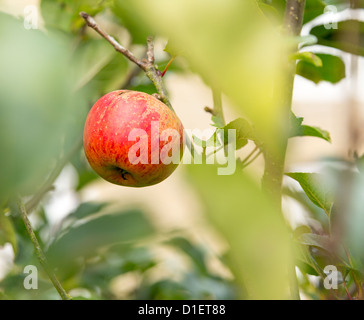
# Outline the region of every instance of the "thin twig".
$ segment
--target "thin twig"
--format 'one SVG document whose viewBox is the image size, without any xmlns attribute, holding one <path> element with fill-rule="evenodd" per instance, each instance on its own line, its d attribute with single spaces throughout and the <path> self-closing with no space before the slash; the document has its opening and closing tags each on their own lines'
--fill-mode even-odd
<svg viewBox="0 0 364 320">
<path fill-rule="evenodd" d="M 63 300 L 71 300 L 72 298 L 65 290 L 54 273 L 51 269 L 41 247 L 33 230 L 30 222 L 28 218 L 27 212 L 23 203 L 19 197 L 17 200 L 17 207 L 19 211 L 28 233 L 32 242 L 38 259 L 54 286 Z"/>
<path fill-rule="evenodd" d="M 243 164 L 243 168 L 245 168 L 258 158 L 258 156 L 262 154 L 262 153 L 261 149 L 251 160 Z"/>
<path fill-rule="evenodd" d="M 127 58 L 134 63 L 138 65 L 141 69 L 146 70 L 146 63 L 142 60 L 141 60 L 134 56 L 134 54 L 123 46 L 99 27 L 95 20 L 89 15 L 85 12 L 80 12 L 80 16 L 86 21 L 87 25 L 93 29 L 97 32 L 104 38 L 113 46 L 115 50 L 121 53 Z"/>
<path fill-rule="evenodd" d="M 242 164 L 245 164 L 258 149 L 258 146 L 257 146 L 242 160 Z"/>
<path fill-rule="evenodd" d="M 154 44 L 153 39 L 150 35 L 148 38 L 147 36 L 147 57 L 148 63 L 153 64 L 154 64 L 155 59 L 154 58 Z"/>
</svg>

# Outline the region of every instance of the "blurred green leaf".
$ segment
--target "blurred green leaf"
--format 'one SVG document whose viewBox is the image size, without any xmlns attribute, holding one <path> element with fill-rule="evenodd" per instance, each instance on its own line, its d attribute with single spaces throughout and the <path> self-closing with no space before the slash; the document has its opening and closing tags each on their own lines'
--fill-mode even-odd
<svg viewBox="0 0 364 320">
<path fill-rule="evenodd" d="M 235 174 L 227 176 L 217 175 L 217 168 L 211 165 L 201 166 L 189 166 L 192 181 L 205 203 L 208 216 L 218 230 L 230 244 L 229 264 L 241 288 L 245 288 L 246 294 L 245 298 L 256 299 L 276 299 L 287 298 L 288 287 L 287 266 L 290 262 L 290 248 L 288 236 L 285 224 L 281 215 L 267 195 L 263 193 L 258 186 L 239 170 Z"/>
<path fill-rule="evenodd" d="M 327 141 L 327 142 L 331 142 L 331 138 L 329 132 L 318 127 L 315 127 L 306 125 L 302 125 L 303 119 L 302 117 L 296 117 L 291 111 L 291 124 L 289 137 L 306 136 L 308 136 L 317 137 Z"/>
<path fill-rule="evenodd" d="M 324 25 L 315 26 L 315 27 L 311 29 L 310 33 L 318 38 L 318 44 L 335 48 L 339 49 L 343 51 L 358 55 L 364 56 L 364 22 L 356 20 L 346 20 L 344 21 L 338 22 L 338 27 L 334 28 L 326 29 Z"/>
<path fill-rule="evenodd" d="M 0 291 L 3 290 L 8 299 L 13 300 L 59 300 L 59 295 L 56 290 L 48 279 L 44 279 L 40 277 L 41 273 L 38 273 L 38 286 L 37 290 L 24 290 L 24 279 L 27 275 L 22 272 L 17 274 L 10 274 L 4 279 L 0 283 Z"/>
<path fill-rule="evenodd" d="M 254 1 L 227 0 L 223 2 L 203 0 L 198 2 L 190 0 L 177 0 L 172 2 L 165 0 L 150 1 L 142 0 L 125 0 L 116 2 L 123 4 L 129 11 L 133 11 L 135 20 L 145 22 L 151 32 L 172 39 L 178 50 L 189 48 L 184 55 L 192 71 L 199 73 L 207 84 L 222 91 L 233 103 L 239 112 L 253 123 L 259 137 L 267 143 L 276 143 L 275 137 L 281 133 L 281 128 L 282 105 L 279 101 L 279 97 L 272 95 L 273 89 L 278 95 L 283 92 L 282 53 L 284 51 L 283 40 L 271 25 Z"/>
<path fill-rule="evenodd" d="M 312 231 L 310 227 L 306 225 L 302 225 L 298 227 L 293 231 L 293 235 L 296 239 L 297 238 L 306 233 L 312 233 Z"/>
<path fill-rule="evenodd" d="M 232 121 L 224 126 L 217 128 L 210 138 L 203 140 L 199 138 L 195 135 L 193 135 L 193 141 L 195 144 L 204 148 L 209 147 L 216 147 L 221 146 L 222 142 L 222 137 L 224 145 L 228 145 L 228 134 L 229 130 L 235 130 L 236 134 L 236 150 L 240 149 L 248 143 L 248 139 L 251 140 L 257 140 L 252 127 L 248 121 L 242 118 L 239 118 Z"/>
<path fill-rule="evenodd" d="M 345 219 L 346 223 L 344 227 L 344 240 L 350 253 L 352 253 L 356 265 L 356 269 L 363 270 L 364 262 L 364 254 L 363 250 L 364 236 L 363 230 L 364 226 L 363 207 L 364 178 L 363 173 L 353 178 L 350 187 L 350 191 L 347 195 L 348 199 L 344 199 L 348 202 L 347 212 L 345 212 Z"/>
<path fill-rule="evenodd" d="M 324 231 L 329 232 L 329 218 L 325 213 L 323 209 L 315 205 L 308 197 L 305 193 L 305 192 L 301 190 L 295 191 L 297 190 L 292 190 L 287 188 L 283 188 L 283 194 L 287 195 L 292 198 L 296 200 L 305 210 L 308 213 L 309 217 L 319 222 L 321 226 Z"/>
<path fill-rule="evenodd" d="M 93 181 L 99 178 L 99 177 L 95 172 L 90 170 L 91 171 L 85 171 L 79 172 L 78 179 L 79 177 L 79 182 L 77 188 L 76 186 L 76 190 L 80 190 L 81 189 L 88 184 Z"/>
<path fill-rule="evenodd" d="M 141 82 L 140 81 L 137 85 L 133 85 L 130 87 L 130 91 L 131 90 L 137 91 L 144 92 L 151 95 L 156 92 L 155 85 L 154 87 L 153 83 L 148 80 L 145 81 Z"/>
<path fill-rule="evenodd" d="M 248 143 L 247 139 L 254 141 L 256 141 L 256 136 L 253 129 L 251 125 L 247 120 L 242 118 L 238 118 L 230 122 L 222 128 L 224 131 L 224 141 L 226 145 L 228 141 L 228 130 L 233 129 L 231 130 L 236 130 L 236 148 L 237 150 L 241 148 L 247 144 Z"/>
<path fill-rule="evenodd" d="M 102 11 L 106 7 L 110 6 L 113 1 L 111 0 L 102 1 L 98 0 L 79 0 L 75 1 L 69 0 L 41 0 L 40 5 L 42 16 L 45 22 L 46 27 L 56 28 L 68 32 L 77 32 L 84 23 L 84 21 L 79 15 L 80 11 L 84 11 L 93 16 L 94 15 Z"/>
<path fill-rule="evenodd" d="M 181 250 L 191 258 L 195 265 L 202 274 L 207 274 L 208 272 L 207 267 L 205 261 L 205 253 L 198 247 L 185 238 L 181 237 L 176 237 L 166 242 L 168 243 L 167 244 L 171 245 Z"/>
<path fill-rule="evenodd" d="M 15 255 L 16 255 L 18 249 L 16 235 L 13 224 L 9 216 L 6 216 L 0 207 L 0 246 L 2 246 L 6 243 L 10 243 L 12 245 Z"/>
<path fill-rule="evenodd" d="M 146 44 L 147 37 L 153 35 L 151 30 L 148 26 L 146 21 L 140 19 L 136 19 L 137 14 L 134 10 L 133 6 L 130 6 L 127 1 L 121 0 L 115 0 L 112 9 L 113 13 L 120 19 L 120 23 L 131 33 L 133 43 L 140 44 Z"/>
<path fill-rule="evenodd" d="M 317 53 L 316 55 L 322 62 L 322 66 L 316 66 L 309 62 L 304 60 L 300 60 L 297 64 L 296 73 L 301 76 L 307 79 L 312 81 L 317 84 L 321 81 L 327 81 L 332 83 L 336 83 L 345 78 L 345 65 L 341 58 L 337 56 L 326 54 Z"/>
<path fill-rule="evenodd" d="M 300 244 L 296 246 L 300 249 L 295 251 L 297 255 L 296 260 L 296 264 L 301 271 L 308 274 L 318 276 L 321 272 L 321 270 L 317 271 L 318 267 L 315 263 L 311 255 L 307 246 L 305 245 Z"/>
<path fill-rule="evenodd" d="M 298 172 L 294 173 L 286 173 L 286 175 L 297 181 L 301 186 L 304 191 L 311 201 L 317 206 L 323 209 L 328 216 L 330 216 L 331 210 L 333 203 L 333 196 L 332 191 L 328 184 L 325 181 L 324 176 L 316 173 L 301 173 Z"/>
<path fill-rule="evenodd" d="M 127 60 L 118 53 L 114 52 L 111 57 L 109 61 L 96 75 L 91 81 L 91 85 L 97 93 L 98 97 L 97 95 L 94 99 L 98 99 L 100 96 L 112 91 L 120 89 L 125 89 L 122 86 L 128 73 L 128 64 Z M 112 47 L 108 44 L 111 49 Z"/>
<path fill-rule="evenodd" d="M 267 16 L 269 18 L 273 18 L 274 20 L 273 21 L 277 20 L 282 22 L 283 20 L 286 5 L 286 1 L 284 0 L 258 0 L 258 5 Z"/>
<path fill-rule="evenodd" d="M 79 93 L 74 95 L 72 88 L 70 57 L 70 44 L 68 40 L 53 33 L 46 34 L 38 30 L 26 30 L 22 22 L 0 12 L 0 41 L 2 45 L 0 52 L 0 106 L 0 148 L 6 157 L 2 157 L 0 169 L 0 200 L 3 191 L 9 193 L 15 190 L 24 194 L 30 194 L 42 183 L 49 172 L 53 168 L 55 159 L 59 158 L 63 151 L 62 140 L 67 136 L 71 136 L 79 132 L 81 124 L 79 119 L 83 120 L 85 115 L 85 96 Z"/>
<path fill-rule="evenodd" d="M 169 53 L 171 57 L 175 57 L 183 54 L 185 50 L 186 49 L 181 49 L 180 47 L 175 44 L 173 40 L 168 40 L 168 41 L 164 49 L 165 52 Z"/>
<path fill-rule="evenodd" d="M 94 40 L 94 39 L 83 42 L 79 45 L 77 47 L 73 56 L 73 70 L 76 90 L 77 89 L 81 88 L 93 79 L 97 73 L 109 63 L 115 53 L 112 47 L 104 39 L 100 39 Z M 118 57 L 122 60 L 120 56 Z"/>
<path fill-rule="evenodd" d="M 260 9 L 261 9 L 264 14 L 273 24 L 277 24 L 281 23 L 282 15 L 275 7 L 271 5 L 261 1 L 257 1 Z"/>
<path fill-rule="evenodd" d="M 304 233 L 299 238 L 300 243 L 305 245 L 310 246 L 316 247 L 324 250 L 330 252 L 332 251 L 332 242 L 329 237 L 315 234 Z"/>
<path fill-rule="evenodd" d="M 84 202 L 79 205 L 77 209 L 68 215 L 67 218 L 84 219 L 82 218 L 88 217 L 93 214 L 97 213 L 102 209 L 109 204 L 106 202 Z"/>
<path fill-rule="evenodd" d="M 153 234 L 154 229 L 143 213 L 137 209 L 124 212 L 118 212 L 110 214 L 105 214 L 101 215 L 68 229 L 68 232 L 64 233 L 51 244 L 48 251 L 50 257 L 60 263 L 61 261 L 65 262 L 65 260 L 70 261 L 78 257 L 84 257 L 96 255 L 99 249 L 105 246 L 109 246 L 119 242 L 126 242 L 135 241 L 139 239 L 147 237 Z"/>
<path fill-rule="evenodd" d="M 323 14 L 326 5 L 324 1 L 325 0 L 306 0 L 303 23 L 304 24 Z"/>
</svg>

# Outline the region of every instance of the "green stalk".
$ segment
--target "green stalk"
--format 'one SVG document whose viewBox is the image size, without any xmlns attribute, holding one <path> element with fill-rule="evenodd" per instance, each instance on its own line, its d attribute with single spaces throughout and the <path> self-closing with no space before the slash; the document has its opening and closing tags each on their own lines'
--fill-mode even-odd
<svg viewBox="0 0 364 320">
<path fill-rule="evenodd" d="M 263 188 L 269 193 L 270 193 L 277 204 L 278 207 L 281 208 L 282 194 L 282 184 L 288 139 L 288 133 L 282 131 L 278 141 L 276 150 L 268 148 L 264 150 L 265 168 L 262 183 Z M 287 0 L 284 21 L 284 30 L 287 36 L 292 37 L 299 36 L 301 31 L 303 20 L 305 4 L 305 0 Z M 282 104 L 284 109 L 284 121 L 282 127 L 287 129 L 289 126 L 289 120 L 292 104 L 292 99 L 296 66 L 296 61 L 287 59 L 285 90 L 283 94 Z M 293 299 L 299 299 L 299 292 L 294 262 L 289 268 L 289 272 L 291 295 Z M 297 46 L 292 48 L 290 53 L 297 51 Z"/>
</svg>

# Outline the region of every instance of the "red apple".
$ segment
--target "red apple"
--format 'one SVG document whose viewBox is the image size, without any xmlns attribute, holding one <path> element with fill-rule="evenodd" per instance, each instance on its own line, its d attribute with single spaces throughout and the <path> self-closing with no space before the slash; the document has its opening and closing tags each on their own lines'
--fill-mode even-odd
<svg viewBox="0 0 364 320">
<path fill-rule="evenodd" d="M 84 150 L 89 163 L 96 173 L 109 182 L 120 185 L 134 187 L 142 187 L 156 184 L 164 180 L 175 170 L 182 155 L 183 135 L 183 126 L 176 114 L 163 103 L 154 97 L 145 93 L 126 90 L 117 90 L 109 93 L 102 97 L 94 104 L 87 117 L 84 130 Z"/>
</svg>

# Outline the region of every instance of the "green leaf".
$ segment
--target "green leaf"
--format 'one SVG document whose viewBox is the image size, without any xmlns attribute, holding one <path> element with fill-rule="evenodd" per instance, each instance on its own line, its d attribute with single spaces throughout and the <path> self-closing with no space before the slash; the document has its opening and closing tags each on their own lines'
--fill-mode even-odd
<svg viewBox="0 0 364 320">
<path fill-rule="evenodd" d="M 247 144 L 249 140 L 256 141 L 257 139 L 252 126 L 247 120 L 242 118 L 239 118 L 232 121 L 227 124 L 222 128 L 224 131 L 224 143 L 227 144 L 228 142 L 228 130 L 236 130 L 236 148 L 237 150 L 241 148 Z"/>
<path fill-rule="evenodd" d="M 173 40 L 169 39 L 164 49 L 164 51 L 170 54 L 172 58 L 173 57 L 180 56 L 185 52 L 185 49 L 183 49 L 176 45 Z"/>
<path fill-rule="evenodd" d="M 316 247 L 324 250 L 328 252 L 331 252 L 333 247 L 332 246 L 332 242 L 328 236 L 325 236 L 316 234 L 308 233 L 304 233 L 306 234 L 302 234 L 299 238 L 300 243 L 304 245 Z"/>
<path fill-rule="evenodd" d="M 115 53 L 112 47 L 103 39 L 99 39 L 95 40 L 90 40 L 82 43 L 77 47 L 72 59 L 73 63 L 73 69 L 76 89 L 80 89 L 92 80 L 111 60 Z M 120 56 L 118 57 L 121 61 Z"/>
<path fill-rule="evenodd" d="M 133 43 L 140 44 L 145 44 L 148 36 L 152 35 L 150 29 L 144 21 L 136 18 L 136 14 L 132 6 L 128 5 L 127 1 L 121 0 L 114 0 L 114 4 L 111 8 L 113 12 L 120 20 L 121 25 L 122 25 L 131 33 Z"/>
<path fill-rule="evenodd" d="M 312 231 L 310 227 L 306 225 L 302 225 L 298 227 L 293 231 L 293 234 L 294 238 L 297 238 L 306 233 L 312 233 Z"/>
<path fill-rule="evenodd" d="M 310 126 L 306 125 L 302 125 L 303 119 L 302 117 L 296 117 L 291 111 L 291 122 L 290 133 L 290 137 L 304 136 L 308 136 L 317 137 L 323 139 L 328 142 L 331 142 L 331 138 L 329 132 L 318 127 Z"/>
<path fill-rule="evenodd" d="M 307 246 L 303 245 L 299 243 L 297 246 L 299 250 L 296 250 L 296 264 L 300 269 L 303 272 L 308 274 L 317 276 L 318 275 L 323 272 L 319 269 L 319 268 L 317 264 L 314 260 L 309 251 Z"/>
<path fill-rule="evenodd" d="M 77 209 L 68 215 L 67 218 L 69 218 L 82 219 L 98 212 L 105 207 L 109 203 L 105 202 L 100 202 L 102 203 L 96 202 L 84 202 L 79 205 Z"/>
<path fill-rule="evenodd" d="M 215 146 L 220 146 L 221 144 L 219 137 L 223 133 L 223 139 L 224 145 L 228 145 L 228 134 L 229 130 L 236 130 L 236 148 L 237 150 L 243 147 L 248 143 L 248 139 L 251 140 L 256 140 L 256 138 L 252 127 L 248 121 L 242 118 L 239 118 L 234 120 L 222 127 L 216 129 L 216 130 L 212 136 L 206 140 L 200 140 L 197 136 L 193 135 L 193 142 L 198 145 L 203 147 L 203 148 Z"/>
<path fill-rule="evenodd" d="M 18 192 L 24 195 L 33 193 L 43 182 L 54 165 L 56 159 L 63 153 L 65 144 L 65 136 L 72 136 L 83 127 L 86 108 L 85 96 L 72 91 L 72 73 L 70 61 L 70 44 L 67 37 L 60 37 L 58 33 L 46 33 L 40 30 L 25 30 L 23 22 L 0 12 L 0 42 L 2 46 L 0 53 L 0 136 L 5 138 L 0 139 L 0 149 L 2 154 L 7 156 L 1 158 L 0 175 L 0 202 L 3 198 L 3 190 L 7 193 Z M 22 50 L 18 50 L 21 43 Z"/>
<path fill-rule="evenodd" d="M 258 0 L 258 4 L 263 13 L 267 16 L 268 19 L 274 23 L 278 24 L 280 21 L 282 17 L 282 14 L 273 6 L 269 4 L 259 1 Z"/>
<path fill-rule="evenodd" d="M 323 14 L 326 4 L 321 0 L 306 0 L 305 8 L 304 13 L 303 24 L 304 24 L 310 21 Z"/>
<path fill-rule="evenodd" d="M 98 254 L 98 250 L 106 246 L 118 243 L 133 242 L 151 235 L 155 232 L 149 221 L 141 211 L 137 210 L 130 210 L 125 212 L 118 212 L 106 214 L 90 219 L 83 223 L 70 228 L 52 243 L 49 248 L 48 253 L 49 258 L 57 265 L 62 264 L 66 273 L 77 265 L 76 259 L 84 257 L 94 256 Z"/>
<path fill-rule="evenodd" d="M 125 78 L 128 74 L 128 61 L 118 53 L 114 52 L 109 61 L 96 75 L 91 82 L 91 86 L 93 86 L 98 93 L 98 96 L 103 95 L 111 91 L 119 89 L 125 89 L 121 87 L 125 81 Z"/>
<path fill-rule="evenodd" d="M 310 62 L 302 60 L 297 63 L 296 73 L 301 76 L 307 79 L 312 81 L 317 84 L 321 81 L 327 81 L 332 83 L 336 83 L 345 78 L 345 65 L 341 58 L 337 56 L 326 54 L 321 53 L 316 55 L 322 62 L 322 66 L 315 66 Z"/>
<path fill-rule="evenodd" d="M 261 9 L 265 14 L 269 18 L 277 19 L 283 21 L 284 14 L 286 5 L 286 1 L 284 0 L 258 0 L 258 4 Z"/>
<path fill-rule="evenodd" d="M 224 123 L 221 117 L 219 116 L 212 115 L 211 119 L 213 123 L 212 122 L 212 126 L 214 126 L 220 128 L 224 127 Z"/>
<path fill-rule="evenodd" d="M 304 136 L 308 136 L 317 137 L 325 140 L 329 142 L 331 142 L 330 132 L 329 134 L 329 132 L 318 127 L 303 125 L 302 128 L 303 130 L 302 135 Z"/>
<path fill-rule="evenodd" d="M 343 51 L 358 55 L 364 56 L 364 22 L 356 20 L 346 20 L 344 21 L 338 22 L 338 28 L 326 29 L 324 25 L 320 25 L 315 27 L 311 29 L 310 33 L 316 36 L 318 40 L 318 44 L 335 48 L 339 49 Z"/>
<path fill-rule="evenodd" d="M 121 0 L 134 14 L 134 20 L 138 22 L 147 22 L 149 30 L 174 41 L 179 49 L 188 48 L 184 56 L 192 71 L 198 73 L 209 86 L 219 89 L 232 102 L 232 106 L 241 114 L 253 123 L 259 137 L 266 142 L 277 143 L 276 134 L 282 129 L 276 125 L 279 121 L 281 104 L 272 92 L 283 84 L 281 60 L 283 40 L 272 26 L 254 1 L 241 1 L 237 0 L 217 1 L 202 0 L 198 1 L 188 0 L 177 0 L 173 1 L 161 0 L 152 1 L 144 0 Z"/>
<path fill-rule="evenodd" d="M 294 60 L 296 60 L 305 61 L 317 67 L 322 67 L 322 60 L 318 56 L 311 52 L 297 52 L 290 57 Z"/>
<path fill-rule="evenodd" d="M 294 173 L 286 173 L 286 175 L 297 181 L 301 186 L 304 191 L 310 200 L 317 206 L 324 210 L 327 215 L 330 216 L 331 210 L 333 203 L 333 195 L 331 189 L 325 181 L 324 176 L 320 174 L 314 173 L 301 173 L 298 172 Z"/>
</svg>

